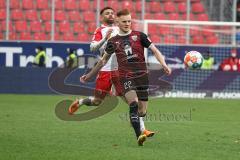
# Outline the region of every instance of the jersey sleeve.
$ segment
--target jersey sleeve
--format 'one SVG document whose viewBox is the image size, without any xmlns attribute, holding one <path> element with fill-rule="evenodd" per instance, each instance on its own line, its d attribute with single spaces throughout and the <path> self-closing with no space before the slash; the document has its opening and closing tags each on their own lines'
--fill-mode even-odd
<svg viewBox="0 0 240 160">
<path fill-rule="evenodd" d="M 101 29 L 99 28 L 95 30 L 94 35 L 92 39 L 92 41 L 99 41 L 103 38 L 102 37 Z"/>
<path fill-rule="evenodd" d="M 110 55 L 114 53 L 116 49 L 116 45 L 112 40 L 111 42 L 111 38 L 107 43 L 105 50 L 107 54 L 111 54 Z"/>
<path fill-rule="evenodd" d="M 141 32 L 140 35 L 141 44 L 146 48 L 147 48 L 151 45 L 152 41 L 150 40 L 146 34 Z"/>
</svg>

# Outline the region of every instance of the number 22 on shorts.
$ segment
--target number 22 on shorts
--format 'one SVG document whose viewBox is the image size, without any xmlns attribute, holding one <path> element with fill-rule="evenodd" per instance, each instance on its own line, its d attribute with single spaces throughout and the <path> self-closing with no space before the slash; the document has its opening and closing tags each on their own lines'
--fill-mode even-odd
<svg viewBox="0 0 240 160">
<path fill-rule="evenodd" d="M 128 81 L 124 82 L 124 88 L 126 89 L 130 89 L 132 85 L 132 82 L 131 81 Z"/>
</svg>

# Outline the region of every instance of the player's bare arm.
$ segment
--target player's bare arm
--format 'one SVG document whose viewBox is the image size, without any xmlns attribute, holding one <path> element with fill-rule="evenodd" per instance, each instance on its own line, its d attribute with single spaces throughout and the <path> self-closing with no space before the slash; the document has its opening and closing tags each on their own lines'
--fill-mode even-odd
<svg viewBox="0 0 240 160">
<path fill-rule="evenodd" d="M 156 58 L 162 66 L 167 75 L 170 75 L 171 74 L 171 70 L 167 65 L 165 61 L 165 59 L 161 52 L 156 48 L 154 44 L 151 44 L 149 47 Z"/>
<path fill-rule="evenodd" d="M 111 56 L 112 55 L 110 55 L 105 52 L 103 56 L 98 62 L 91 70 L 90 72 L 85 75 L 84 75 L 80 77 L 80 81 L 83 83 L 85 83 L 100 71 L 100 70 L 108 61 Z"/>
</svg>

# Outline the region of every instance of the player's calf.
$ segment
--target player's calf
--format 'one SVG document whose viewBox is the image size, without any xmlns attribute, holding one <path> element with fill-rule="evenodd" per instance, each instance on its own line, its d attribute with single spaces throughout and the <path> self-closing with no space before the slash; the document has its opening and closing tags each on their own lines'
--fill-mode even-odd
<svg viewBox="0 0 240 160">
<path fill-rule="evenodd" d="M 134 101 L 130 104 L 129 111 L 130 120 L 132 127 L 133 127 L 137 138 L 141 135 L 140 124 L 140 122 L 138 114 L 138 103 L 135 101 Z"/>
<path fill-rule="evenodd" d="M 102 100 L 100 99 L 89 97 L 88 98 L 82 99 L 79 100 L 79 105 L 94 106 L 99 106 L 101 104 Z"/>
</svg>

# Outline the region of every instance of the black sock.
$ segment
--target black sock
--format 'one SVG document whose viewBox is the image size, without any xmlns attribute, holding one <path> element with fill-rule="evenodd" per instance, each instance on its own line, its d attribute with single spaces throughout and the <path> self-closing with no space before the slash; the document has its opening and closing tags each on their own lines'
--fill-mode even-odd
<svg viewBox="0 0 240 160">
<path fill-rule="evenodd" d="M 130 118 L 130 121 L 137 137 L 137 138 L 139 137 L 141 133 L 140 128 L 140 122 L 138 114 L 138 103 L 135 101 L 131 103 L 130 106 L 129 114 Z"/>
</svg>

